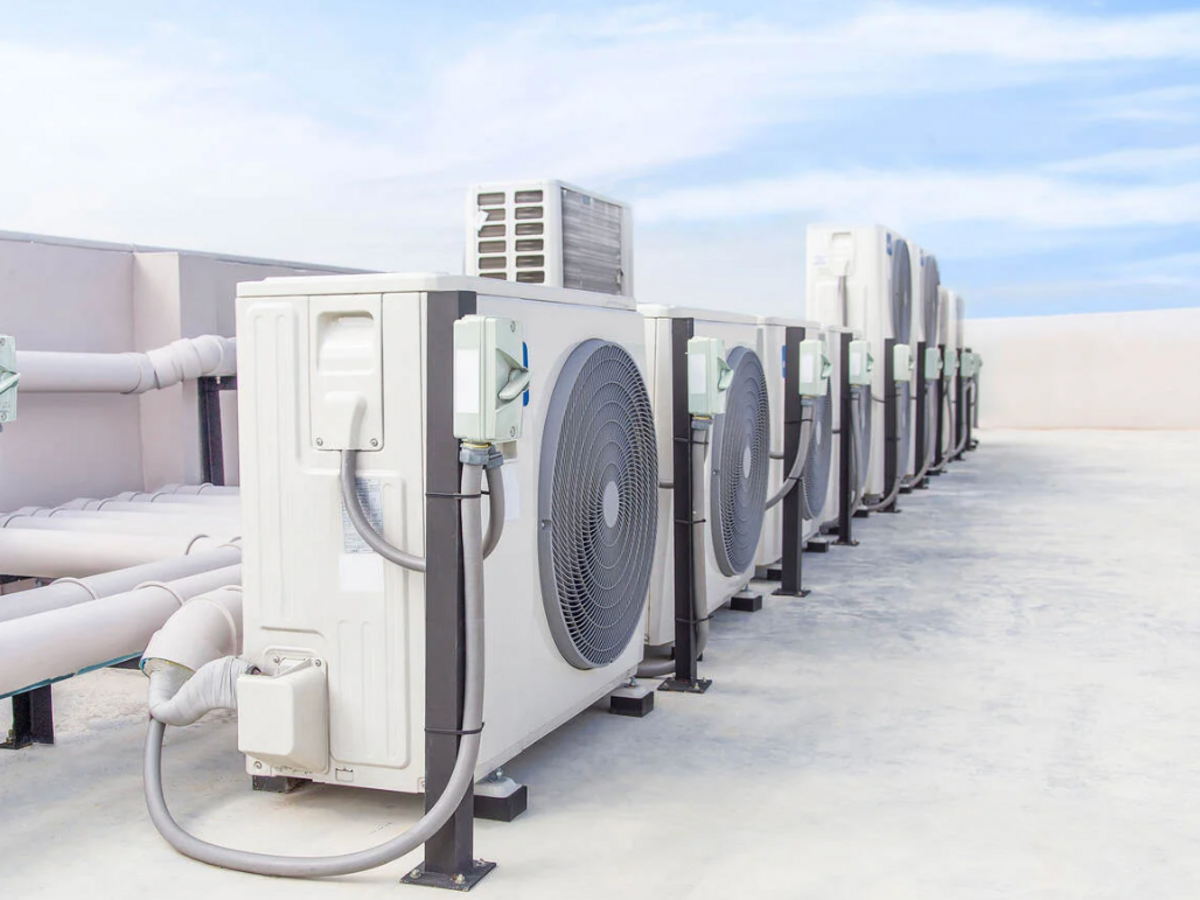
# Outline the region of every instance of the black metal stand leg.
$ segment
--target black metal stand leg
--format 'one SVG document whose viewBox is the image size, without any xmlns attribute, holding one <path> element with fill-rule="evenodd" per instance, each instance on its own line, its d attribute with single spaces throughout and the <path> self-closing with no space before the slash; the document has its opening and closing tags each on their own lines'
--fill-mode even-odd
<svg viewBox="0 0 1200 900">
<path fill-rule="evenodd" d="M 802 597 L 810 593 L 802 588 L 803 550 L 803 497 L 805 485 L 802 471 L 802 478 L 782 501 L 782 556 L 779 569 L 767 572 L 770 577 L 780 581 L 780 587 L 773 592 L 773 596 Z M 791 471 L 799 454 L 803 423 L 803 404 L 799 393 L 800 373 L 800 343 L 806 338 L 806 330 L 801 327 L 786 327 L 785 336 L 784 467 L 785 475 Z"/>
<path fill-rule="evenodd" d="M 12 696 L 13 726 L 6 741 L 0 744 L 0 749 L 18 750 L 36 743 L 52 745 L 54 741 L 54 727 L 51 685 L 45 685 L 27 692 Z"/>
<path fill-rule="evenodd" d="M 694 320 L 690 318 L 672 319 L 672 368 L 673 500 L 675 548 L 674 571 L 675 649 L 676 675 L 663 681 L 658 690 L 669 692 L 704 693 L 712 683 L 698 676 L 698 654 L 693 594 L 705 587 L 694 583 L 693 556 L 697 549 L 693 546 L 692 529 L 694 499 L 692 495 L 692 417 L 688 408 L 687 387 L 687 344 L 694 333 Z"/>
<path fill-rule="evenodd" d="M 858 545 L 852 534 L 852 521 L 855 512 L 851 507 L 855 487 L 851 484 L 852 453 L 853 407 L 849 377 L 849 359 L 852 337 L 851 333 L 842 333 L 839 371 L 840 397 L 839 452 L 839 516 L 837 530 L 837 544 L 851 546 Z"/>
</svg>

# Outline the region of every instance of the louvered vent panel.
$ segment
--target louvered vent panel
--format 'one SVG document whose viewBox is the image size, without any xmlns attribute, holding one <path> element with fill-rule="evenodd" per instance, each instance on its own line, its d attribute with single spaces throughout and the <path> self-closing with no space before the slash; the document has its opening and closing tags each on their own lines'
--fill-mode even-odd
<svg viewBox="0 0 1200 900">
<path fill-rule="evenodd" d="M 620 295 L 624 276 L 622 254 L 622 209 L 618 206 L 563 187 L 562 192 L 563 263 L 564 287 Z"/>
</svg>

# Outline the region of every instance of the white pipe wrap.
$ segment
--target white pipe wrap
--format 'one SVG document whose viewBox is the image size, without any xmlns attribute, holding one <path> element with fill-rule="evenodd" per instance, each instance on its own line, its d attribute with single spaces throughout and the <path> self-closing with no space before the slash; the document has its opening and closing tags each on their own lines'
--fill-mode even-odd
<svg viewBox="0 0 1200 900">
<path fill-rule="evenodd" d="M 83 532 L 33 531 L 7 528 L 0 530 L 0 573 L 31 577 L 82 577 L 214 549 L 228 542 L 202 534 L 176 536 L 146 535 L 119 535 Z"/>
<path fill-rule="evenodd" d="M 112 520 L 81 517 L 21 517 L 11 519 L 2 524 L 4 528 L 21 530 L 90 533 L 99 533 L 131 537 L 145 534 L 164 535 L 207 534 L 226 541 L 238 538 L 240 531 L 240 525 L 236 518 L 219 522 L 209 519 L 201 521 L 191 517 L 136 517 L 118 522 Z"/>
<path fill-rule="evenodd" d="M 237 679 L 255 669 L 249 661 L 231 655 L 206 662 L 193 674 L 187 669 L 167 663 L 156 663 L 153 669 L 147 664 L 146 671 L 149 676 L 148 705 L 150 714 L 153 719 L 166 725 L 183 726 L 196 722 L 208 712 L 216 710 L 235 710 L 237 706 Z"/>
<path fill-rule="evenodd" d="M 68 607 L 0 623 L 0 696 L 138 655 L 146 647 L 152 636 L 186 600 L 240 581 L 240 566 L 232 566 L 179 579 L 168 584 L 147 584 L 127 592 Z"/>
<path fill-rule="evenodd" d="M 241 562 L 241 549 L 236 546 L 225 546 L 218 549 L 108 572 L 83 578 L 62 578 L 47 586 L 0 597 L 0 623 L 78 604 L 132 590 L 138 585 L 152 580 L 173 581 L 197 574 L 236 565 Z"/>
<path fill-rule="evenodd" d="M 22 393 L 93 392 L 136 394 L 167 387 L 204 376 L 222 376 L 236 374 L 236 341 L 232 338 L 207 335 L 196 338 L 185 338 L 146 353 L 93 353 L 26 351 L 17 351 L 17 370 L 21 376 L 20 389 Z"/>
<path fill-rule="evenodd" d="M 149 666 L 151 661 L 171 663 L 195 672 L 209 660 L 238 653 L 241 645 L 242 596 L 240 587 L 227 587 L 209 594 L 197 596 L 182 605 L 149 640 L 143 655 L 143 666 Z"/>
</svg>

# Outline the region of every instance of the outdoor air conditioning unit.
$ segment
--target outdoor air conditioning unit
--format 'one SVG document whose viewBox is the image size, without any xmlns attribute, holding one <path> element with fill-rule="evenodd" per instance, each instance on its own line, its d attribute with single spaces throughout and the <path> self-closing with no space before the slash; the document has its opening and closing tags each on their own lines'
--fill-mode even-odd
<svg viewBox="0 0 1200 900">
<path fill-rule="evenodd" d="M 427 735 L 445 734 L 453 757 L 459 626 L 447 580 L 461 577 L 455 555 L 460 437 L 493 440 L 504 499 L 503 534 L 483 567 L 486 596 L 484 722 L 476 776 L 483 776 L 626 681 L 643 657 L 646 599 L 652 571 L 661 565 L 657 442 L 649 392 L 645 321 L 625 297 L 443 275 L 365 275 L 271 280 L 239 286 L 238 314 L 245 616 L 244 655 L 264 671 L 239 700 L 239 744 L 250 772 L 413 793 L 424 792 L 427 766 L 446 762 L 427 756 Z M 371 527 L 393 545 L 427 560 L 424 574 L 406 570 L 371 551 L 348 515 L 339 486 L 339 461 L 346 450 L 356 451 L 356 499 Z M 304 677 L 303 689 L 271 689 L 296 671 Z"/>
<path fill-rule="evenodd" d="M 765 366 L 759 354 L 759 326 L 757 317 L 655 305 L 638 307 L 644 317 L 650 365 L 648 382 L 655 415 L 660 475 L 666 485 L 674 485 L 673 449 L 679 436 L 673 431 L 676 409 L 689 410 L 689 396 L 722 393 L 721 408 L 712 409 L 703 481 L 705 488 L 704 584 L 700 585 L 709 615 L 745 588 L 754 577 L 766 505 L 770 462 L 771 410 Z M 658 550 L 651 582 L 645 642 L 653 648 L 674 643 L 676 622 L 674 561 L 676 557 L 674 487 L 665 487 L 660 493 Z M 692 338 L 708 339 L 709 359 L 689 353 L 685 366 L 673 349 L 677 329 L 690 323 Z"/>
<path fill-rule="evenodd" d="M 765 367 L 771 418 L 770 456 L 767 495 L 774 498 L 789 474 L 787 461 L 783 458 L 786 402 L 785 381 L 787 372 L 786 337 L 788 329 L 802 329 L 803 341 L 798 347 L 801 416 L 809 423 L 805 429 L 809 437 L 798 487 L 804 498 L 801 540 L 806 541 L 817 534 L 821 525 L 830 470 L 833 465 L 831 431 L 832 366 L 824 332 L 818 323 L 774 317 L 759 317 L 759 355 Z M 779 503 L 766 511 L 756 566 L 766 568 L 780 561 L 783 554 L 783 504 Z"/>
<path fill-rule="evenodd" d="M 862 499 L 881 508 L 891 507 L 908 468 L 911 381 L 915 364 L 912 355 L 912 286 L 910 252 L 907 243 L 895 233 L 880 226 L 842 226 L 810 225 L 807 234 L 807 317 L 828 326 L 839 325 L 850 328 L 858 339 L 866 342 L 869 370 L 859 393 L 858 403 L 864 426 L 856 431 L 867 452 L 866 472 L 860 472 Z M 895 437 L 892 441 L 887 415 L 891 403 L 896 405 Z"/>
<path fill-rule="evenodd" d="M 632 218 L 629 206 L 558 181 L 541 180 L 476 185 L 468 192 L 466 271 L 468 275 L 627 296 L 633 294 L 632 241 Z"/>
</svg>

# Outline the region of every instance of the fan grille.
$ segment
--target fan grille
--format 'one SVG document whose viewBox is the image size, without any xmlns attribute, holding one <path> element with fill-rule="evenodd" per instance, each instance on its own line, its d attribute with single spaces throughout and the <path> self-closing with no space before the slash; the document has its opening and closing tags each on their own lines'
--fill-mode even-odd
<svg viewBox="0 0 1200 900">
<path fill-rule="evenodd" d="M 832 421 L 832 385 L 827 387 L 826 394 L 815 401 L 808 454 L 802 471 L 804 496 L 809 518 L 823 524 L 823 512 L 826 504 L 831 471 L 833 434 Z"/>
<path fill-rule="evenodd" d="M 728 362 L 733 371 L 724 415 L 718 416 L 714 427 L 712 461 L 712 518 L 718 526 L 712 530 L 715 554 L 721 571 L 728 576 L 741 574 L 751 567 L 755 560 L 765 512 L 768 469 L 770 409 L 764 370 L 758 355 L 746 348 L 738 347 L 728 354 Z"/>
<path fill-rule="evenodd" d="M 579 669 L 605 666 L 620 657 L 640 624 L 651 573 L 657 525 L 658 478 L 656 441 L 649 397 L 637 364 L 622 347 L 598 339 L 579 344 L 567 359 L 551 396 L 542 443 L 539 492 L 539 564 L 544 605 L 554 640 L 565 659 Z"/>
</svg>

